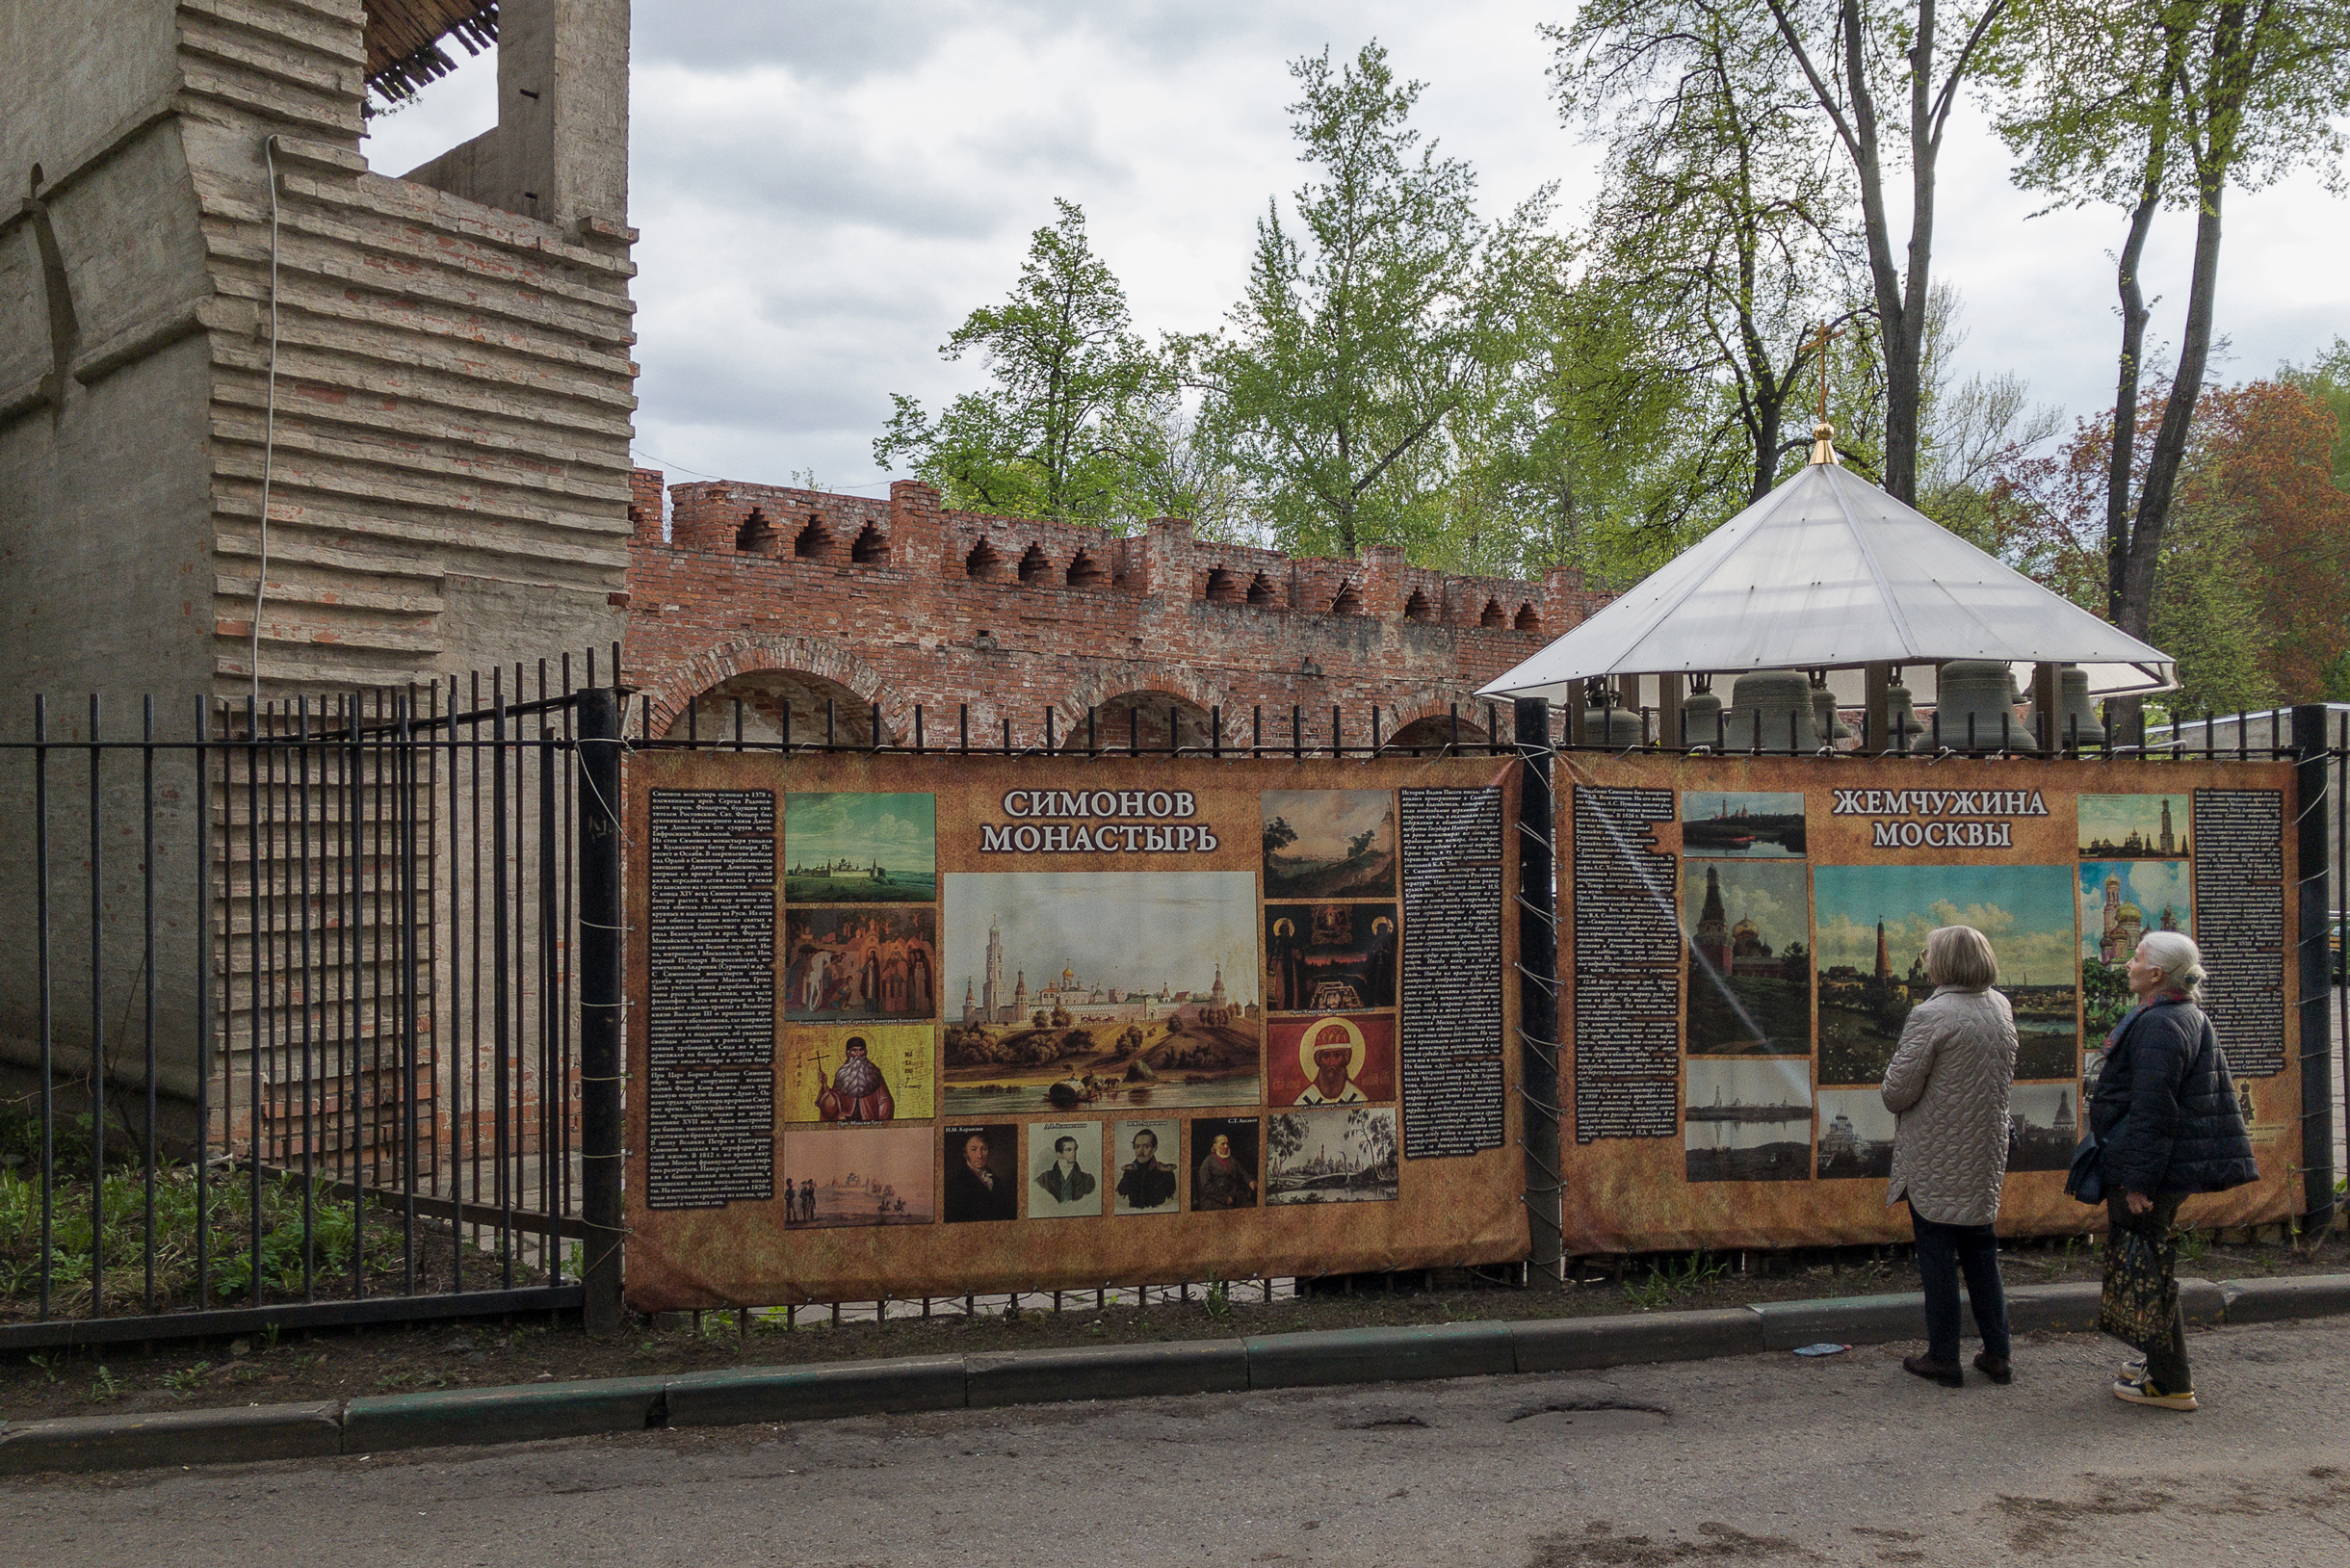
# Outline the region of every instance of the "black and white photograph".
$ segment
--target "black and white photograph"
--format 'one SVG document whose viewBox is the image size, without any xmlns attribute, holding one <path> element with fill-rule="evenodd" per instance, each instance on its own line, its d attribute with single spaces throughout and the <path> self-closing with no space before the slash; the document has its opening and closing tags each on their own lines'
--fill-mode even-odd
<svg viewBox="0 0 2350 1568">
<path fill-rule="evenodd" d="M 1822 1180 L 1856 1178 L 1887 1179 L 1891 1173 L 1896 1116 L 1885 1107 L 1880 1089 L 1822 1089 L 1817 1096 L 1817 1177 Z"/>
<path fill-rule="evenodd" d="M 1686 1179 L 1691 1182 L 1803 1180 L 1810 1176 L 1813 1111 L 1808 1062 L 1800 1059 L 1691 1059 L 1687 1060 L 1684 1143 Z"/>
<path fill-rule="evenodd" d="M 2011 1091 L 2009 1171 L 2060 1171 L 2067 1170 L 2079 1138 L 2079 1091 L 2072 1082 L 2060 1084 L 2016 1085 Z"/>
</svg>

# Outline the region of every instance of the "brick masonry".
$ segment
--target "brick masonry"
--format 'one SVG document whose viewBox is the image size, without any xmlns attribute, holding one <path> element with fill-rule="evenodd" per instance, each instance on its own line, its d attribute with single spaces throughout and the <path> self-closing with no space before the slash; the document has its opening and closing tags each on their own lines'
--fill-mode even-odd
<svg viewBox="0 0 2350 1568">
<path fill-rule="evenodd" d="M 1178 710 L 1185 744 L 1207 744 L 1210 711 L 1221 709 L 1225 744 L 1246 744 L 1261 707 L 1266 744 L 1290 744 L 1292 708 L 1301 713 L 1306 745 L 1327 745 L 1333 704 L 1344 710 L 1347 745 L 1367 744 L 1375 708 L 1382 739 L 1434 745 L 1460 707 L 1464 738 L 1484 738 L 1484 708 L 1473 693 L 1606 603 L 1574 569 L 1554 569 L 1539 583 L 1442 573 L 1406 565 L 1401 550 L 1372 546 L 1358 559 L 1306 559 L 1197 538 L 1189 522 L 1161 518 L 1134 536 L 1031 519 L 941 510 L 932 486 L 899 481 L 884 501 L 727 481 L 672 485 L 666 540 L 659 472 L 638 469 L 634 477 L 623 669 L 658 733 L 732 734 L 738 697 L 746 737 L 776 739 L 789 702 L 794 740 L 822 740 L 828 699 L 838 740 L 866 743 L 875 703 L 887 740 L 909 745 L 920 704 L 927 745 L 955 744 L 966 703 L 974 744 L 1001 744 L 1007 719 L 1018 745 L 1040 745 L 1049 709 L 1058 739 L 1082 738 L 1091 709 L 1102 744 L 1165 744 L 1168 708 Z"/>
</svg>

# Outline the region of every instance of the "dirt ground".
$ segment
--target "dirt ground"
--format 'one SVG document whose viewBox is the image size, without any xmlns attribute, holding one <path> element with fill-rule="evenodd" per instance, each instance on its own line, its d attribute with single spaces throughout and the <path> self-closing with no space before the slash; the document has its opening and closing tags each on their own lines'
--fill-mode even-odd
<svg viewBox="0 0 2350 1568">
<path fill-rule="evenodd" d="M 1024 1295 L 1016 1315 L 921 1315 L 920 1303 L 891 1302 L 886 1320 L 834 1323 L 827 1308 L 801 1308 L 788 1329 L 782 1313 L 713 1312 L 656 1324 L 640 1320 L 623 1335 L 590 1340 L 574 1321 L 513 1320 L 241 1337 L 235 1340 L 56 1351 L 0 1360 L 0 1416 L 8 1420 L 331 1398 L 435 1389 L 688 1372 L 734 1366 L 1214 1338 L 1312 1329 L 1600 1315 L 1914 1290 L 1916 1275 L 1902 1249 L 1859 1247 L 1818 1252 L 1583 1261 L 1566 1285 L 1490 1286 L 1456 1270 L 1324 1282 L 1316 1293 L 1260 1303 L 1254 1282 L 1237 1282 L 1223 1300 L 1169 1298 L 1096 1310 L 1091 1293 L 1065 1293 L 1058 1312 L 1047 1294 Z M 2338 1232 L 2311 1246 L 2187 1239 L 2180 1273 L 2215 1279 L 2350 1271 L 2350 1239 Z M 2011 1287 L 2098 1278 L 2099 1252 L 2078 1242 L 2022 1241 L 2002 1251 L 2004 1276 Z"/>
</svg>

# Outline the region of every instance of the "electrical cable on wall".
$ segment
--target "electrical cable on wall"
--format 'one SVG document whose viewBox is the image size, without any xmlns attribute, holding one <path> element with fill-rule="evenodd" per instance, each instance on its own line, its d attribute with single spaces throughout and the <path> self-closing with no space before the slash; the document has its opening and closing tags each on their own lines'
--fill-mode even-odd
<svg viewBox="0 0 2350 1568">
<path fill-rule="evenodd" d="M 277 135 L 266 137 L 263 146 L 270 195 L 269 315 L 270 325 L 265 403 L 264 460 L 261 484 L 257 569 L 250 630 L 249 674 L 252 705 L 257 715 L 260 703 L 259 673 L 259 648 L 269 556 L 270 501 L 274 462 L 274 396 L 278 351 L 279 205 L 274 160 Z"/>
</svg>

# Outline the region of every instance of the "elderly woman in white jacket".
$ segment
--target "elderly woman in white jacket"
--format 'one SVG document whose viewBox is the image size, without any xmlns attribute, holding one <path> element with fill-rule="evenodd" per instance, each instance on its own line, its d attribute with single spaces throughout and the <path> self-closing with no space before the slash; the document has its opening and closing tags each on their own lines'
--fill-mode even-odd
<svg viewBox="0 0 2350 1568">
<path fill-rule="evenodd" d="M 1962 1387 L 1958 1282 L 1962 1269 L 1983 1346 L 1974 1365 L 1995 1383 L 2010 1383 L 2010 1341 L 1994 1230 L 2009 1151 L 2009 1101 L 2019 1043 L 2009 1002 L 1996 989 L 1997 961 L 1985 934 L 1968 926 L 1950 926 L 1929 933 L 1923 963 L 1935 992 L 1912 1009 L 1882 1085 L 1883 1102 L 1898 1118 L 1887 1204 L 1907 1198 L 1925 1300 L 1928 1350 L 1902 1363 L 1909 1372 L 1949 1387 Z"/>
</svg>

